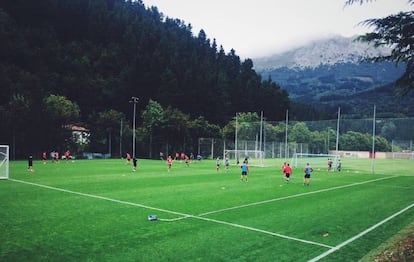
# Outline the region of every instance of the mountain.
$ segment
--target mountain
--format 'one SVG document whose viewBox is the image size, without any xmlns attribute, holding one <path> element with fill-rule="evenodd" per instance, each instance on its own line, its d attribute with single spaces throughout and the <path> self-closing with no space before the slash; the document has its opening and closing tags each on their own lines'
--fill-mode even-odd
<svg viewBox="0 0 414 262">
<path fill-rule="evenodd" d="M 360 63 L 363 58 L 381 55 L 387 55 L 392 51 L 387 47 L 375 48 L 366 43 L 354 41 L 355 37 L 348 37 L 335 36 L 333 37 L 316 40 L 307 45 L 282 53 L 266 57 L 254 59 L 255 69 L 258 70 L 269 70 L 282 67 L 293 68 L 315 68 L 322 65 L 334 65 L 340 63 L 351 63 L 355 64 Z"/>
<path fill-rule="evenodd" d="M 353 38 L 337 37 L 327 39 L 319 40 L 305 46 L 283 53 L 254 60 L 254 68 L 265 79 L 270 78 L 288 92 L 291 99 L 297 103 L 304 103 L 316 105 L 319 110 L 323 112 L 333 111 L 339 107 L 344 108 L 343 113 L 356 116 L 363 117 L 360 112 L 365 112 L 364 107 L 377 103 L 386 99 L 383 115 L 414 115 L 414 111 L 410 105 L 414 98 L 412 94 L 402 98 L 396 97 L 396 91 L 392 84 L 402 75 L 405 69 L 405 65 L 397 66 L 391 62 L 366 62 L 363 58 L 389 54 L 391 50 L 386 48 L 377 49 L 361 42 L 354 42 Z M 375 96 L 377 92 L 381 97 Z"/>
</svg>

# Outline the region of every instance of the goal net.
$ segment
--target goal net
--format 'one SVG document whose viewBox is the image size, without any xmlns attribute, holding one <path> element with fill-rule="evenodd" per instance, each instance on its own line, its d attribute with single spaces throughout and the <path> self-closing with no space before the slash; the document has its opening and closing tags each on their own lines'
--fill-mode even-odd
<svg viewBox="0 0 414 262">
<path fill-rule="evenodd" d="M 235 165 L 243 163 L 243 162 L 247 157 L 248 161 L 248 165 L 251 166 L 256 166 L 263 167 L 264 165 L 264 151 L 252 150 L 225 150 L 224 152 L 225 156 L 223 157 L 228 157 L 230 163 Z"/>
<path fill-rule="evenodd" d="M 0 179 L 8 179 L 9 177 L 9 146 L 5 145 L 0 145 Z"/>
<path fill-rule="evenodd" d="M 329 162 L 331 163 L 331 170 L 329 171 L 335 171 L 338 163 L 339 157 L 338 155 L 326 154 L 320 154 L 300 153 L 295 153 L 292 158 L 291 162 L 291 166 L 296 168 L 299 167 L 305 167 L 305 166 L 308 162 L 313 168 L 322 169 L 328 170 Z"/>
</svg>

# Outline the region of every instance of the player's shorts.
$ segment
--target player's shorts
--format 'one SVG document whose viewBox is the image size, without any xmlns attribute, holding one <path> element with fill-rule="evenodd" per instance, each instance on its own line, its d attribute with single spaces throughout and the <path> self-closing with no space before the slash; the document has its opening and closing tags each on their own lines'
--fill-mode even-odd
<svg viewBox="0 0 414 262">
<path fill-rule="evenodd" d="M 310 178 L 310 174 L 305 174 L 304 177 L 306 178 Z"/>
<path fill-rule="evenodd" d="M 286 178 L 289 178 L 290 177 L 290 173 L 285 173 Z"/>
<path fill-rule="evenodd" d="M 247 171 L 242 171 L 242 173 L 240 173 L 244 176 L 247 176 Z"/>
</svg>

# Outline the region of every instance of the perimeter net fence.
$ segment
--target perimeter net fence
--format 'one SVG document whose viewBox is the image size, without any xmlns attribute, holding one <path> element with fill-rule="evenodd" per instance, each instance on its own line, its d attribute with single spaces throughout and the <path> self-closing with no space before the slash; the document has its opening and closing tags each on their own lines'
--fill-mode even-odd
<svg viewBox="0 0 414 262">
<path fill-rule="evenodd" d="M 218 156 L 226 158 L 226 151 L 241 157 L 237 151 L 244 151 L 254 155 L 262 155 L 264 159 L 279 158 L 291 159 L 296 154 L 320 154 L 337 155 L 341 157 L 348 157 L 363 158 L 367 157 L 386 158 L 414 159 L 413 143 L 414 139 L 414 118 L 394 118 L 372 119 L 341 119 L 317 121 L 289 121 L 271 122 L 267 121 L 239 122 L 232 132 L 228 132 L 225 139 L 209 138 L 198 138 L 198 153 L 204 157 L 214 159 Z"/>
</svg>

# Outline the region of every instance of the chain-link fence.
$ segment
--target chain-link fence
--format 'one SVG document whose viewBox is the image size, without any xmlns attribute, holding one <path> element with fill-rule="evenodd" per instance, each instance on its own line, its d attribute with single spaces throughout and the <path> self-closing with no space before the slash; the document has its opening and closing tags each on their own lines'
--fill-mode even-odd
<svg viewBox="0 0 414 262">
<path fill-rule="evenodd" d="M 224 150 L 248 150 L 263 151 L 266 158 L 291 158 L 295 153 L 328 154 L 336 151 L 347 152 L 343 155 L 360 155 L 351 152 L 366 152 L 368 156 L 376 155 L 380 152 L 388 153 L 383 155 L 387 157 L 412 159 L 414 135 L 414 118 L 390 118 L 386 119 L 349 119 L 310 121 L 271 122 L 267 121 L 259 122 L 247 122 L 239 123 L 233 139 L 223 139 L 199 138 L 198 152 L 205 157 L 210 158 L 223 155 Z"/>
</svg>

